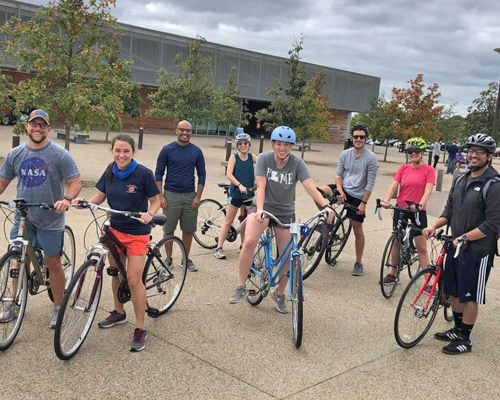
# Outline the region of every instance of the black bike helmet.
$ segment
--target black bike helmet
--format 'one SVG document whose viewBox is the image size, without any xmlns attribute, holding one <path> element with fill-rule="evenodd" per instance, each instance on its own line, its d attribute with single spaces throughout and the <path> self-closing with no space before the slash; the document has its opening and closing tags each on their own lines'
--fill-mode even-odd
<svg viewBox="0 0 500 400">
<path fill-rule="evenodd" d="M 490 136 L 482 133 L 478 133 L 469 137 L 466 142 L 464 148 L 466 149 L 472 146 L 476 146 L 480 147 L 484 149 L 489 153 L 494 153 L 497 146 L 495 140 Z"/>
</svg>

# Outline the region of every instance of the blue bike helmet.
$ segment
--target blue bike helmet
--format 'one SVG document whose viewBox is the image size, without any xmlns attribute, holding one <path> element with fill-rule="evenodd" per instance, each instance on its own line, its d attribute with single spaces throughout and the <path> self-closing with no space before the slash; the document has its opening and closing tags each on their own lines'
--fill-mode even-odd
<svg viewBox="0 0 500 400">
<path fill-rule="evenodd" d="M 294 131 L 290 128 L 286 126 L 279 126 L 274 129 L 271 135 L 271 141 L 281 141 L 283 142 L 295 144 L 296 142 L 296 135 Z"/>
</svg>

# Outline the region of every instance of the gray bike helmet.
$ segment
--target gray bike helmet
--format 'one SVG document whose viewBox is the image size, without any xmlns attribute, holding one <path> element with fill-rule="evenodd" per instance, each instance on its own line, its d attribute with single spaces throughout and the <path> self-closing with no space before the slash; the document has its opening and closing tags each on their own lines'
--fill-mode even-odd
<svg viewBox="0 0 500 400">
<path fill-rule="evenodd" d="M 466 142 L 464 148 L 468 148 L 472 146 L 476 146 L 480 147 L 484 149 L 489 153 L 494 153 L 497 146 L 495 140 L 490 136 L 482 133 L 478 133 L 469 137 Z"/>
<path fill-rule="evenodd" d="M 238 133 L 235 138 L 237 143 L 241 141 L 246 141 L 251 142 L 251 136 L 249 134 L 242 132 L 243 133 Z"/>
</svg>

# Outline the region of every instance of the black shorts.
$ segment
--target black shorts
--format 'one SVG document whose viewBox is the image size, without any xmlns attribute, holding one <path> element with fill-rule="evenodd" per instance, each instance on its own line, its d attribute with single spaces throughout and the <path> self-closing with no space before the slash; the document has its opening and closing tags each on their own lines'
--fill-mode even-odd
<svg viewBox="0 0 500 400">
<path fill-rule="evenodd" d="M 240 208 L 242 205 L 246 206 L 250 206 L 252 203 L 253 199 L 243 199 L 231 197 L 229 197 L 228 200 L 228 204 L 229 204 L 236 208 Z"/>
<path fill-rule="evenodd" d="M 493 262 L 493 255 L 481 255 L 467 251 L 466 249 L 460 253 L 458 257 L 454 259 L 455 247 L 451 246 L 446 257 L 444 277 L 444 293 L 459 298 L 460 304 L 471 301 L 480 304 L 485 304 L 485 290 L 487 282 Z"/>
<path fill-rule="evenodd" d="M 347 217 L 353 220 L 358 222 L 363 223 L 364 220 L 366 216 L 366 214 L 361 214 L 363 215 L 357 214 L 354 210 L 348 209 L 347 210 Z M 356 198 L 352 196 L 350 196 L 344 189 L 344 192 L 346 196 L 346 202 L 351 205 L 358 207 L 361 203 L 361 199 Z M 328 186 L 332 191 L 333 192 L 335 188 L 336 190 L 336 185 L 334 184 L 329 184 Z"/>
<path fill-rule="evenodd" d="M 416 213 L 414 213 L 410 211 L 405 211 L 404 214 L 406 218 L 404 219 L 407 221 L 411 221 L 413 225 L 414 225 L 420 229 L 425 229 L 428 225 L 427 216 L 426 211 L 422 210 L 420 211 L 419 212 L 419 219 L 420 225 L 417 224 L 416 219 Z M 396 230 L 399 216 L 401 212 L 398 210 L 394 210 L 393 217 L 393 229 Z M 421 235 L 421 233 L 417 234 L 414 234 L 411 236 L 416 237 Z"/>
</svg>

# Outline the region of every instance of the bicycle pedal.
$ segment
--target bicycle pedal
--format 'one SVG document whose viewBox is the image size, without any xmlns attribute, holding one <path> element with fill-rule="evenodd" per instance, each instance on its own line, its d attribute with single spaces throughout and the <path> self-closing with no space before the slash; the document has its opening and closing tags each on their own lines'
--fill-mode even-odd
<svg viewBox="0 0 500 400">
<path fill-rule="evenodd" d="M 159 310 L 156 308 L 148 307 L 147 311 L 147 315 L 152 318 L 158 318 L 160 315 Z"/>
<path fill-rule="evenodd" d="M 248 290 L 248 295 L 250 296 L 254 296 L 258 294 L 258 291 L 251 289 L 253 290 Z"/>
<path fill-rule="evenodd" d="M 110 267 L 108 267 L 107 270 L 106 269 L 108 275 L 114 277 L 114 276 L 118 276 L 118 272 L 119 273 L 118 269 Z"/>
<path fill-rule="evenodd" d="M 19 269 L 11 269 L 10 272 L 10 278 L 15 279 L 19 278 Z"/>
</svg>

